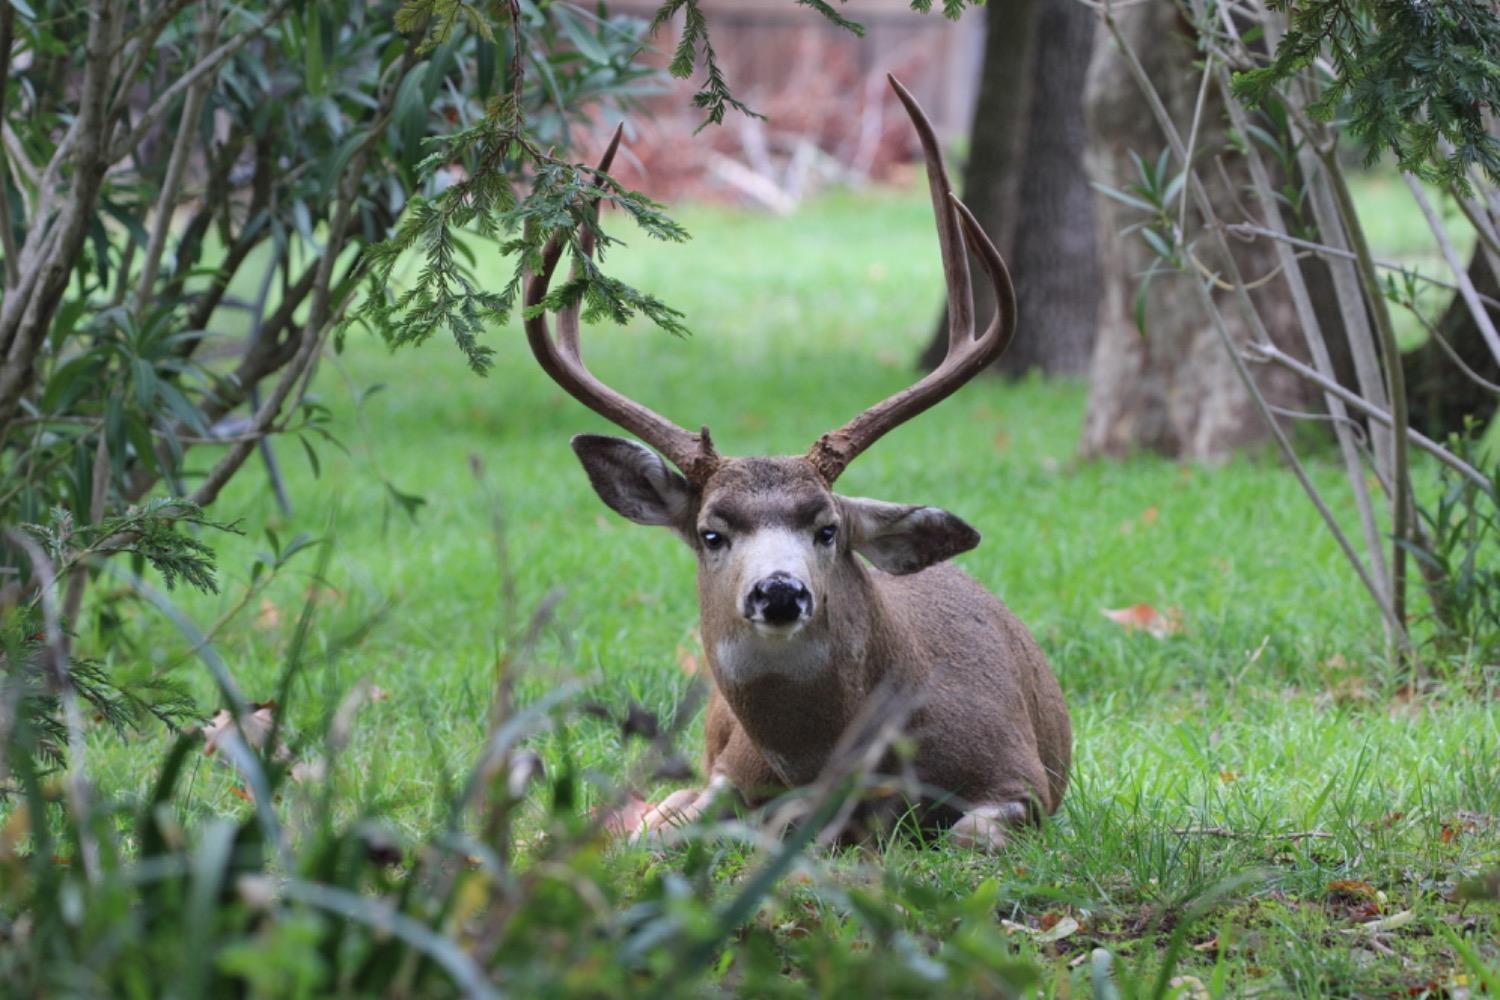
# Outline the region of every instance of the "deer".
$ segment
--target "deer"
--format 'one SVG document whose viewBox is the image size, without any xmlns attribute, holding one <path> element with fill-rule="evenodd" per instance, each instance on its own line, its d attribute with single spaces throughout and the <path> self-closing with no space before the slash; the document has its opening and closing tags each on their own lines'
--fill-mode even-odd
<svg viewBox="0 0 1500 1000">
<path fill-rule="evenodd" d="M 706 426 L 693 433 L 604 384 L 583 364 L 577 304 L 557 309 L 555 338 L 542 305 L 564 241 L 554 237 L 524 275 L 525 335 L 539 365 L 567 394 L 639 440 L 592 434 L 575 435 L 570 444 L 602 503 L 633 523 L 668 528 L 696 554 L 701 639 L 712 682 L 704 725 L 706 787 L 677 790 L 646 812 L 637 835 L 655 836 L 698 819 L 731 790 L 752 806 L 816 780 L 840 739 L 878 689 L 895 688 L 914 706 L 904 725 L 910 765 L 922 788 L 941 790 L 922 806 L 923 824 L 948 828 L 952 841 L 985 850 L 1002 850 L 1013 828 L 1039 823 L 1058 808 L 1067 785 L 1072 739 L 1068 710 L 1057 679 L 1032 634 L 1001 600 L 948 560 L 979 545 L 980 532 L 942 508 L 840 495 L 832 489 L 845 468 L 884 435 L 950 396 L 995 361 L 1015 335 L 1016 300 L 1004 260 L 970 211 L 953 193 L 933 127 L 913 96 L 891 75 L 890 81 L 921 142 L 938 236 L 950 318 L 945 359 L 924 377 L 819 438 L 803 455 L 736 457 L 719 454 Z M 981 332 L 975 322 L 969 259 L 970 250 L 996 293 L 996 316 Z M 618 128 L 597 169 L 607 173 L 622 137 Z"/>
</svg>

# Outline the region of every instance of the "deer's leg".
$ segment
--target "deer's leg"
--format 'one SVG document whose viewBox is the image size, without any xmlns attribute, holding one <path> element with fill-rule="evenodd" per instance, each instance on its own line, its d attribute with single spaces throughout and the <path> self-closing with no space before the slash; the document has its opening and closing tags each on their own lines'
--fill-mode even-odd
<svg viewBox="0 0 1500 1000">
<path fill-rule="evenodd" d="M 1029 803 L 1018 801 L 1010 801 L 1002 803 L 978 805 L 966 812 L 950 830 L 950 841 L 958 846 L 997 852 L 1004 849 L 1008 842 L 1008 829 L 1027 823 L 1030 815 Z"/>
<path fill-rule="evenodd" d="M 710 696 L 705 723 L 705 768 L 710 780 L 704 789 L 684 789 L 674 792 L 644 814 L 640 828 L 631 837 L 631 843 L 698 821 L 712 807 L 722 794 L 733 788 L 753 804 L 769 790 L 783 785 L 761 753 L 750 740 L 725 700 L 715 689 Z"/>
<path fill-rule="evenodd" d="M 630 835 L 630 844 L 639 843 L 642 839 L 651 840 L 668 831 L 689 825 L 699 820 L 714 804 L 722 792 L 731 786 L 729 779 L 721 773 L 712 774 L 706 787 L 702 790 L 684 789 L 671 793 L 660 803 L 648 810 L 643 817 L 640 826 Z"/>
</svg>

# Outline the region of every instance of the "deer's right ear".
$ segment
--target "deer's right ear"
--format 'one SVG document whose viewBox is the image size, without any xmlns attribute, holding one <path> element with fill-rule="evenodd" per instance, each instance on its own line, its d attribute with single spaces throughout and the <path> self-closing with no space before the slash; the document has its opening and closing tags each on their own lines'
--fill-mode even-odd
<svg viewBox="0 0 1500 1000">
<path fill-rule="evenodd" d="M 691 530 L 693 492 L 687 480 L 653 451 L 631 440 L 601 435 L 576 435 L 571 444 L 600 499 L 615 512 L 639 524 L 669 526 L 685 534 Z"/>
</svg>

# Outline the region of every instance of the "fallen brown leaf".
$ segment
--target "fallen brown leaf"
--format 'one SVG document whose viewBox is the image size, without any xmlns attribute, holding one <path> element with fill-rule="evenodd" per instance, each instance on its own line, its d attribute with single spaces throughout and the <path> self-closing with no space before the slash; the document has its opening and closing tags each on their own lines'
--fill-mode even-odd
<svg viewBox="0 0 1500 1000">
<path fill-rule="evenodd" d="M 254 622 L 256 628 L 263 631 L 271 631 L 278 627 L 281 621 L 281 611 L 269 598 L 262 598 Z"/>
<path fill-rule="evenodd" d="M 232 713 L 227 709 L 222 709 L 199 729 L 205 740 L 204 755 L 212 756 L 231 741 L 239 738 L 238 728 Z M 252 711 L 246 716 L 244 726 L 244 738 L 251 749 L 260 749 L 273 725 L 274 702 L 251 705 Z"/>
<path fill-rule="evenodd" d="M 1164 613 L 1150 604 L 1138 603 L 1125 608 L 1115 609 L 1100 609 L 1103 615 L 1130 631 L 1142 630 L 1156 638 L 1163 639 L 1182 632 L 1181 609 L 1170 608 Z"/>
</svg>

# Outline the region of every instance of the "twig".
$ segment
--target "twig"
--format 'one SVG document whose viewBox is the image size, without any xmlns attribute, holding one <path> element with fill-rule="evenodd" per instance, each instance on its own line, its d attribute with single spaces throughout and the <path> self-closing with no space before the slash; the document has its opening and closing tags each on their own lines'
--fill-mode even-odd
<svg viewBox="0 0 1500 1000">
<path fill-rule="evenodd" d="M 1335 257 L 1353 262 L 1356 258 L 1352 252 L 1326 244 L 1294 237 L 1287 233 L 1250 223 L 1229 223 L 1224 227 L 1230 234 L 1271 239 L 1321 255 Z M 1378 268 L 1398 272 L 1432 285 L 1454 291 L 1460 290 L 1458 284 L 1413 269 L 1397 261 L 1376 258 L 1374 262 Z M 1480 301 L 1500 310 L 1500 300 L 1477 292 Z"/>
<path fill-rule="evenodd" d="M 291 5 L 291 0 L 283 0 L 264 15 L 260 23 L 236 33 L 232 39 L 220 45 L 174 81 L 145 111 L 132 129 L 111 148 L 110 161 L 119 160 L 143 139 L 184 92 L 215 71 L 228 59 L 251 41 L 259 37 L 285 14 Z"/>
<path fill-rule="evenodd" d="M 1406 614 L 1407 545 L 1412 521 L 1412 485 L 1409 470 L 1408 430 L 1409 426 L 1408 402 L 1401 356 L 1388 308 L 1379 290 L 1379 280 L 1354 201 L 1337 161 L 1337 151 L 1331 148 L 1319 152 L 1330 187 L 1335 197 L 1346 235 L 1354 252 L 1384 363 L 1387 392 L 1391 409 L 1393 437 L 1392 500 L 1391 600 L 1396 618 L 1404 623 Z"/>
<path fill-rule="evenodd" d="M 1204 65 L 1196 99 L 1183 161 L 1183 168 L 1185 172 L 1193 169 L 1192 164 L 1210 80 L 1213 75 L 1213 52 L 1205 56 Z M 1188 184 L 1183 184 L 1179 199 L 1179 210 L 1178 229 L 1179 233 L 1185 233 L 1189 191 Z"/>
<path fill-rule="evenodd" d="M 1418 313 L 1417 317 L 1428 334 L 1462 373 L 1476 384 L 1487 391 L 1500 395 L 1500 384 L 1489 381 L 1473 369 L 1452 346 L 1436 325 Z"/>
<path fill-rule="evenodd" d="M 1327 393 L 1337 396 L 1345 403 L 1387 427 L 1393 426 L 1394 420 L 1390 413 L 1375 406 L 1362 397 L 1293 358 L 1269 342 L 1253 342 L 1245 347 L 1251 360 L 1274 363 L 1317 385 Z M 1481 472 L 1436 442 L 1408 426 L 1406 436 L 1410 442 L 1462 474 L 1487 493 L 1493 495 L 1491 484 Z"/>
<path fill-rule="evenodd" d="M 1444 258 L 1458 283 L 1459 292 L 1469 309 L 1475 323 L 1498 363 L 1500 363 L 1500 336 L 1487 310 L 1480 301 L 1471 279 L 1453 244 L 1420 183 L 1411 173 L 1405 172 L 1403 179 L 1424 216 Z"/>
<path fill-rule="evenodd" d="M 6 169 L 6 157 L 3 144 L 0 144 L 0 244 L 5 256 L 5 283 L 7 288 L 13 287 L 19 279 L 18 249 L 15 242 L 9 200 L 4 189 L 3 176 Z M 14 4 L 6 3 L 0 13 L 0 111 L 4 110 L 10 70 L 10 56 L 13 40 L 15 9 Z"/>
<path fill-rule="evenodd" d="M 1316 830 L 1279 833 L 1254 833 L 1232 830 L 1225 827 L 1189 827 L 1172 829 L 1172 833 L 1183 836 L 1205 836 L 1229 839 L 1244 839 L 1248 840 L 1259 839 L 1296 841 L 1308 839 L 1335 839 L 1335 834 L 1326 831 Z"/>
<path fill-rule="evenodd" d="M 1336 395 L 1325 395 L 1325 405 L 1335 421 L 1335 436 L 1339 443 L 1347 480 L 1354 496 L 1373 576 L 1387 595 L 1390 583 L 1384 558 L 1382 537 L 1375 519 L 1369 490 L 1364 480 L 1364 462 L 1358 443 L 1349 436 L 1349 427 L 1359 425 L 1336 419 L 1346 417 L 1343 405 Z M 1311 358 L 1320 373 L 1331 376 L 1334 368 L 1319 319 L 1301 270 L 1288 244 L 1279 242 L 1275 246 Z M 1245 156 L 1252 180 L 1258 190 L 1261 206 L 1272 232 L 1286 228 L 1270 173 L 1260 152 L 1253 143 L 1246 143 Z M 1249 123 L 1243 109 L 1234 99 L 1227 74 L 1221 67 L 1216 76 L 1233 128 L 1248 135 Z M 1370 441 L 1372 460 L 1374 455 L 1374 442 Z M 1376 469 L 1379 461 L 1371 461 Z"/>
<path fill-rule="evenodd" d="M 1263 394 L 1246 367 L 1217 306 L 1202 283 L 1192 282 L 1216 333 L 1230 357 L 1233 368 L 1261 415 L 1297 479 L 1394 632 L 1404 646 L 1407 642 L 1404 622 L 1372 577 L 1314 484 L 1281 427 L 1270 412 Z M 1175 154 L 1184 165 L 1186 176 L 1199 212 L 1206 222 L 1215 218 L 1211 203 L 1200 180 L 1185 160 L 1186 150 L 1180 135 L 1134 50 L 1122 33 L 1112 13 L 1109 0 L 1104 1 L 1102 17 L 1126 64 Z M 1241 282 L 1237 264 L 1221 227 L 1209 226 L 1218 240 L 1239 304 L 1254 327 L 1260 340 L 1269 341 L 1259 317 Z"/>
<path fill-rule="evenodd" d="M 153 299 L 152 294 L 177 201 L 184 171 L 199 124 L 201 109 L 212 81 L 205 78 L 188 90 L 182 109 L 179 124 L 156 204 L 154 224 L 148 239 L 137 286 L 136 315 L 141 317 Z M 202 63 L 217 37 L 219 24 L 214 12 L 208 10 L 204 15 L 198 43 L 198 58 Z"/>
<path fill-rule="evenodd" d="M 368 132 L 346 165 L 339 186 L 339 197 L 328 227 L 327 251 L 319 259 L 316 269 L 309 312 L 302 326 L 299 349 L 268 398 L 253 417 L 250 433 L 260 433 L 270 426 L 303 376 L 307 374 L 329 330 L 328 320 L 332 311 L 332 275 L 338 255 L 332 248 L 341 246 L 358 192 L 358 183 L 370 154 L 389 120 L 400 80 L 405 78 L 415 60 L 415 46 L 408 46 L 402 62 L 396 65 L 393 82 L 388 86 L 372 119 Z M 253 441 L 236 443 L 210 472 L 190 499 L 200 506 L 208 506 L 256 447 Z"/>
</svg>

